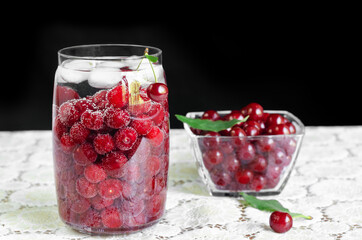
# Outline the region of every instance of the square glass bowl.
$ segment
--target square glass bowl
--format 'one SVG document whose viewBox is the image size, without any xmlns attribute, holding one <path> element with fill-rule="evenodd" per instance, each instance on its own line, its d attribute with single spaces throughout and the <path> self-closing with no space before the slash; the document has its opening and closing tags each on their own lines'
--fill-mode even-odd
<svg viewBox="0 0 362 240">
<path fill-rule="evenodd" d="M 190 139 L 199 174 L 206 186 L 210 194 L 214 196 L 222 196 L 239 197 L 241 191 L 256 196 L 277 195 L 282 191 L 288 180 L 297 158 L 302 142 L 304 136 L 305 128 L 302 122 L 294 115 L 286 111 L 263 111 L 270 114 L 274 113 L 279 114 L 290 121 L 294 125 L 296 130 L 295 134 L 281 135 L 263 135 L 239 137 L 235 136 L 207 136 L 194 134 L 188 124 L 184 123 L 184 127 Z M 201 118 L 203 112 L 189 112 L 185 117 L 192 118 Z M 224 116 L 232 111 L 218 111 L 219 115 Z"/>
</svg>

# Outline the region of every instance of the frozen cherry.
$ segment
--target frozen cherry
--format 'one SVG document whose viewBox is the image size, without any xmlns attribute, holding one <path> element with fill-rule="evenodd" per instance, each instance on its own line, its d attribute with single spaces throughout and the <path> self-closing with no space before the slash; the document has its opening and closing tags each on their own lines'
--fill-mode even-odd
<svg viewBox="0 0 362 240">
<path fill-rule="evenodd" d="M 80 119 L 80 114 L 72 102 L 64 102 L 59 108 L 59 118 L 62 123 L 67 126 L 70 127 L 76 122 Z"/>
<path fill-rule="evenodd" d="M 122 190 L 122 183 L 120 180 L 114 179 L 108 179 L 98 183 L 98 192 L 101 197 L 108 199 L 115 199 L 121 196 Z"/>
<path fill-rule="evenodd" d="M 63 103 L 69 100 L 75 99 L 79 99 L 79 95 L 76 91 L 71 88 L 63 86 L 57 86 L 56 89 L 56 93 L 55 102 L 57 106 L 59 106 Z"/>
<path fill-rule="evenodd" d="M 103 180 L 107 177 L 106 173 L 102 166 L 101 166 L 98 164 L 92 164 L 85 167 L 84 172 L 84 176 L 89 182 L 93 183 L 97 183 Z"/>
<path fill-rule="evenodd" d="M 80 221 L 82 224 L 83 222 L 85 226 L 89 227 L 93 227 L 95 228 L 100 227 L 102 226 L 102 222 L 101 217 L 99 212 L 92 209 L 90 209 L 84 213 L 80 215 Z"/>
<path fill-rule="evenodd" d="M 136 130 L 139 135 L 145 135 L 152 129 L 153 123 L 149 116 L 145 114 L 143 114 L 135 118 L 134 118 L 130 124 L 130 126 L 134 128 Z"/>
<path fill-rule="evenodd" d="M 104 121 L 107 126 L 111 128 L 117 129 L 122 128 L 126 126 L 130 123 L 131 120 L 129 112 L 127 110 L 123 110 L 116 108 L 109 108 L 105 110 L 104 115 Z"/>
<path fill-rule="evenodd" d="M 71 136 L 67 133 L 65 133 L 60 139 L 60 145 L 62 149 L 65 153 L 71 153 L 74 149 L 76 147 L 76 143 L 73 140 Z"/>
<path fill-rule="evenodd" d="M 128 103 L 128 92 L 125 87 L 126 86 L 118 85 L 107 92 L 106 97 L 106 98 L 110 104 L 114 107 L 119 108 L 121 108 L 127 105 Z"/>
<path fill-rule="evenodd" d="M 146 138 L 149 140 L 151 145 L 155 147 L 160 146 L 162 143 L 164 139 L 164 134 L 162 130 L 158 127 L 157 126 L 153 126 L 150 131 L 146 134 Z"/>
<path fill-rule="evenodd" d="M 113 204 L 114 200 L 113 199 L 109 199 L 103 198 L 99 195 L 96 195 L 96 196 L 90 199 L 91 204 L 94 209 L 99 210 L 104 209 L 104 208 L 109 206 Z"/>
<path fill-rule="evenodd" d="M 116 177 L 124 176 L 123 175 L 123 167 L 127 162 L 128 160 L 126 156 L 120 151 L 115 151 L 107 154 L 102 160 L 102 167 L 106 172 L 109 176 Z"/>
<path fill-rule="evenodd" d="M 102 155 L 107 153 L 114 149 L 114 142 L 112 136 L 108 134 L 99 134 L 94 138 L 93 142 L 94 148 L 95 149 L 97 153 Z"/>
<path fill-rule="evenodd" d="M 89 199 L 85 198 L 80 195 L 76 194 L 74 198 L 73 200 L 72 198 L 71 206 L 70 208 L 73 212 L 81 214 L 82 213 L 83 213 L 89 209 L 91 205 Z"/>
<path fill-rule="evenodd" d="M 168 88 L 166 84 L 162 83 L 152 83 L 154 84 L 150 84 L 147 89 L 147 94 L 149 98 L 156 102 L 162 102 L 167 99 L 168 93 Z"/>
<path fill-rule="evenodd" d="M 73 158 L 75 162 L 79 165 L 84 166 L 88 165 L 96 161 L 98 155 L 94 148 L 92 144 L 86 142 L 77 147 L 75 151 L 73 153 Z"/>
<path fill-rule="evenodd" d="M 122 151 L 130 150 L 136 142 L 138 135 L 135 129 L 134 129 L 130 127 L 126 127 L 117 131 L 114 136 L 114 138 L 115 144 L 118 149 Z"/>
<path fill-rule="evenodd" d="M 54 121 L 54 132 L 57 138 L 60 139 L 63 135 L 65 133 L 68 131 L 68 127 L 62 123 L 59 117 L 60 116 L 57 116 Z"/>
<path fill-rule="evenodd" d="M 102 128 L 104 124 L 104 119 L 103 114 L 101 111 L 97 111 L 87 110 L 81 115 L 81 121 L 83 125 L 89 129 L 94 130 L 98 130 Z"/>
<path fill-rule="evenodd" d="M 147 171 L 146 171 L 150 176 L 154 176 L 160 171 L 161 167 L 161 161 L 159 157 L 155 156 L 152 156 L 147 159 L 146 166 L 145 166 Z"/>
<path fill-rule="evenodd" d="M 70 128 L 70 132 L 69 133 L 75 143 L 80 144 L 86 141 L 87 138 L 90 133 L 90 130 L 85 127 L 79 122 L 77 123 L 76 123 Z"/>
<path fill-rule="evenodd" d="M 112 206 L 104 209 L 101 213 L 101 217 L 103 225 L 108 228 L 118 228 L 122 226 L 123 222 L 123 216 L 121 216 L 119 211 L 116 207 L 112 207 Z"/>
<path fill-rule="evenodd" d="M 213 110 L 208 110 L 204 112 L 201 118 L 201 119 L 205 119 L 212 120 L 212 121 L 219 120 L 220 118 L 219 113 L 218 115 L 217 111 Z"/>
<path fill-rule="evenodd" d="M 269 222 L 270 226 L 274 231 L 278 233 L 282 233 L 286 232 L 290 230 L 293 224 L 293 220 L 290 214 L 288 213 L 283 212 L 275 211 L 270 216 Z"/>
<path fill-rule="evenodd" d="M 97 108 L 97 106 L 89 99 L 88 99 L 82 98 L 84 99 L 79 99 L 74 102 L 74 104 L 76 108 L 79 112 L 81 115 L 84 111 L 89 110 L 96 110 Z"/>
<path fill-rule="evenodd" d="M 78 178 L 76 182 L 76 189 L 78 193 L 82 196 L 86 198 L 91 198 L 97 195 L 97 185 L 88 181 L 85 177 L 80 177 L 82 178 Z"/>
<path fill-rule="evenodd" d="M 152 120 L 154 124 L 154 125 L 159 126 L 161 125 L 164 119 L 166 114 L 164 109 L 161 104 L 155 102 L 153 103 L 152 103 L 151 107 L 147 114 Z"/>
</svg>

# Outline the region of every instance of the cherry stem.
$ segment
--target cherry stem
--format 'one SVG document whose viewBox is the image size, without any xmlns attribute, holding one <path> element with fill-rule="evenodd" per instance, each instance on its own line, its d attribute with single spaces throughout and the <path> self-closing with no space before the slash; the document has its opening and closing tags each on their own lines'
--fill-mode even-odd
<svg viewBox="0 0 362 240">
<path fill-rule="evenodd" d="M 157 79 L 154 69 L 152 65 L 152 62 L 148 59 L 150 65 L 155 79 L 156 84 L 157 83 Z M 146 48 L 145 47 L 144 56 L 147 56 L 149 51 L 149 50 L 150 49 Z M 138 70 L 144 58 L 142 58 L 135 71 L 139 71 Z"/>
</svg>

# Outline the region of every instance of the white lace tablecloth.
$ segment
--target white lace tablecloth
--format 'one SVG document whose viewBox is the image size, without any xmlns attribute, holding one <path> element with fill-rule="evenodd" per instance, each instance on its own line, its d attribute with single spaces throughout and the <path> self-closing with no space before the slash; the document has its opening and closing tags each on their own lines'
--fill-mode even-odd
<svg viewBox="0 0 362 240">
<path fill-rule="evenodd" d="M 171 150 L 167 204 L 165 214 L 159 223 L 145 230 L 123 237 L 105 237 L 85 235 L 72 230 L 60 221 L 57 210 L 54 182 L 51 137 L 51 131 L 30 131 L 0 132 L 0 239 L 42 240 L 73 239 L 188 239 L 289 239 L 333 239 L 337 240 L 352 239 L 362 239 L 362 126 L 353 127 L 307 127 L 305 136 L 299 157 L 288 184 L 280 195 L 271 198 L 275 198 L 292 211 L 313 216 L 313 220 L 295 219 L 293 228 L 285 234 L 274 233 L 269 226 L 269 214 L 243 205 L 236 199 L 209 196 L 197 172 L 185 130 L 171 130 Z"/>
</svg>

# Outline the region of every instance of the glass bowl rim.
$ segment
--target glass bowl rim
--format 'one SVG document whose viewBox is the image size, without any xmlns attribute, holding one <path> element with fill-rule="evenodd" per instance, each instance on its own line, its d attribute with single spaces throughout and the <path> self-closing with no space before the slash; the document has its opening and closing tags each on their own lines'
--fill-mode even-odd
<svg viewBox="0 0 362 240">
<path fill-rule="evenodd" d="M 305 133 L 305 127 L 301 120 L 298 118 L 293 114 L 287 111 L 283 110 L 264 110 L 264 112 L 269 113 L 269 114 L 274 113 L 288 116 L 292 121 L 295 121 L 300 129 L 298 133 L 285 135 L 284 134 L 280 135 L 268 135 L 246 136 L 241 137 L 237 136 L 213 136 L 197 135 L 192 132 L 190 127 L 187 123 L 183 123 L 184 128 L 190 137 L 195 138 L 219 138 L 223 139 L 242 138 L 251 139 L 272 138 L 282 138 L 290 136 L 291 137 L 295 136 L 299 137 L 303 137 Z M 185 117 L 201 116 L 204 112 L 200 111 L 198 112 L 188 112 Z M 218 113 L 223 114 L 227 114 L 231 112 L 231 110 L 217 110 Z"/>
</svg>

